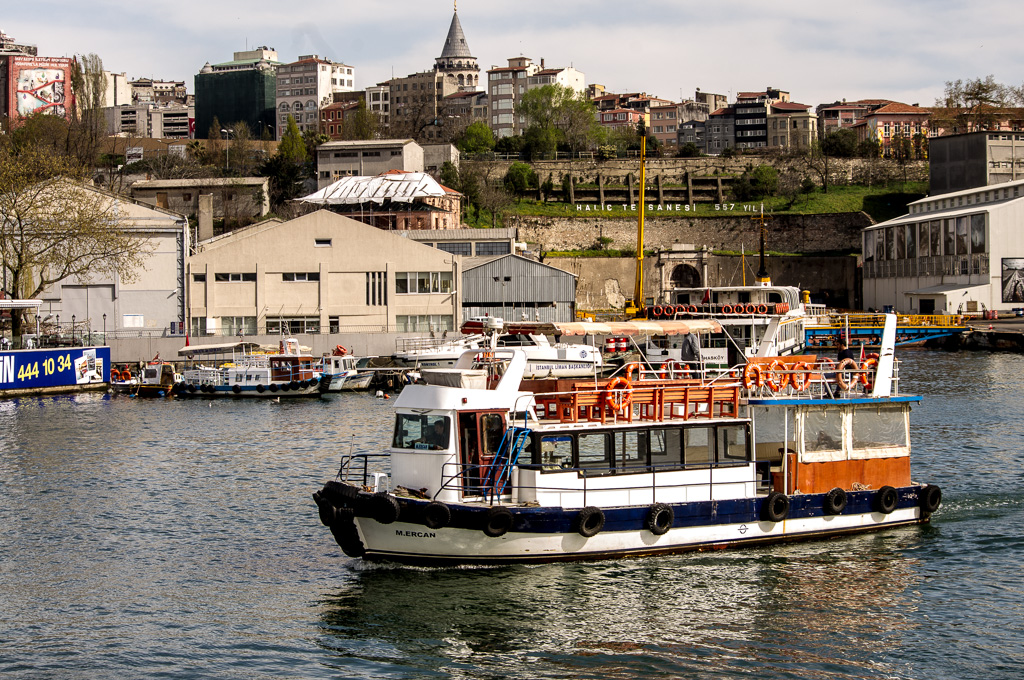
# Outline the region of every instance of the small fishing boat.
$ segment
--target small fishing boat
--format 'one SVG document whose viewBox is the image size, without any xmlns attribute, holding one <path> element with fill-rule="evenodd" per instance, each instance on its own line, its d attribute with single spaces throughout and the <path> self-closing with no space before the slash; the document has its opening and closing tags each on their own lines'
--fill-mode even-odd
<svg viewBox="0 0 1024 680">
<path fill-rule="evenodd" d="M 175 385 L 183 380 L 183 376 L 176 372 L 174 365 L 168 362 L 160 361 L 158 354 L 154 359 L 144 364 L 137 375 L 133 375 L 127 366 L 122 371 L 115 368 L 111 370 L 111 388 L 117 393 L 141 397 L 163 397 L 171 395 Z"/>
<path fill-rule="evenodd" d="M 359 372 L 358 367 L 358 358 L 351 355 L 345 347 L 337 345 L 330 355 L 324 357 L 321 365 L 322 375 L 320 387 L 322 392 L 334 392 L 364 390 L 369 389 L 374 373 L 366 372 Z"/>
<path fill-rule="evenodd" d="M 895 318 L 889 318 L 879 358 L 835 365 L 811 355 L 751 358 L 727 372 L 670 376 L 628 366 L 609 380 L 532 381 L 525 390 L 526 353 L 514 347 L 465 352 L 454 367 L 422 371 L 425 384 L 408 385 L 395 402 L 394 432 L 383 453 L 343 455 L 340 474 L 313 495 L 321 518 L 346 556 L 421 565 L 526 563 L 639 556 L 827 537 L 925 522 L 942 502 L 939 487 L 911 481 L 909 425 L 910 408 L 920 397 L 901 394 L 894 354 Z"/>
<path fill-rule="evenodd" d="M 282 339 L 277 353 L 270 353 L 255 343 L 233 343 L 225 345 L 187 346 L 178 352 L 191 358 L 204 358 L 222 357 L 223 361 L 215 360 L 213 366 L 200 363 L 184 370 L 182 380 L 174 385 L 173 394 L 181 396 L 222 397 L 319 397 L 321 380 L 320 357 L 316 357 L 300 347 L 296 338 Z"/>
</svg>

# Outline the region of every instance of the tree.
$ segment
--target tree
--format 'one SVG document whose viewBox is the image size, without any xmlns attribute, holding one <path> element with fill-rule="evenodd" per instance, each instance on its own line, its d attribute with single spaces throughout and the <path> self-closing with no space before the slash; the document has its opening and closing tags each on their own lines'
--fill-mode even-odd
<svg viewBox="0 0 1024 680">
<path fill-rule="evenodd" d="M 238 121 L 231 126 L 232 132 L 229 142 L 229 155 L 231 167 L 235 169 L 237 174 L 241 176 L 250 175 L 253 168 L 252 141 L 249 125 L 243 121 Z"/>
<path fill-rule="evenodd" d="M 87 55 L 81 55 L 72 61 L 71 76 L 71 88 L 75 98 L 75 106 L 71 108 L 72 115 L 68 138 L 67 153 L 74 156 L 83 165 L 94 164 L 98 154 L 100 141 L 106 134 L 106 122 L 104 113 L 106 82 L 102 61 L 98 55 L 91 53 Z"/>
<path fill-rule="evenodd" d="M 306 144 L 302 140 L 302 134 L 299 130 L 299 127 L 292 116 L 288 116 L 288 123 L 281 138 L 281 143 L 277 145 L 277 153 L 284 161 L 298 165 L 305 163 L 307 158 L 306 149 Z"/>
<path fill-rule="evenodd" d="M 453 189 L 458 190 L 459 182 L 459 171 L 453 163 L 449 161 L 444 161 L 440 169 L 440 183 L 443 185 Z"/>
<path fill-rule="evenodd" d="M 359 98 L 356 110 L 348 119 L 343 121 L 342 136 L 344 140 L 369 140 L 374 139 L 378 136 L 380 121 L 378 114 L 366 108 L 365 98 Z"/>
<path fill-rule="evenodd" d="M 685 158 L 698 157 L 702 155 L 701 151 L 695 143 L 691 142 L 687 142 L 679 147 L 677 151 L 676 156 L 680 158 Z"/>
<path fill-rule="evenodd" d="M 118 200 L 112 196 L 83 186 L 88 170 L 66 156 L 55 156 L 45 149 L 23 149 L 16 152 L 0 148 L 0 249 L 5 283 L 13 297 L 35 298 L 53 285 L 69 279 L 86 282 L 97 276 L 116 276 L 127 283 L 135 280 L 150 252 L 144 237 L 125 228 Z M 22 310 L 12 310 L 12 335 L 21 335 Z"/>
<path fill-rule="evenodd" d="M 522 196 L 531 187 L 536 187 L 538 184 L 538 179 L 536 173 L 530 165 L 522 162 L 514 162 L 509 168 L 503 180 L 506 190 L 517 195 Z"/>
<path fill-rule="evenodd" d="M 277 212 L 291 200 L 297 198 L 303 190 L 303 184 L 306 175 L 304 165 L 298 164 L 289 160 L 279 152 L 267 159 L 258 167 L 258 175 L 269 178 L 269 197 L 272 211 Z"/>
<path fill-rule="evenodd" d="M 539 153 L 554 153 L 560 145 L 564 145 L 570 152 L 592 147 L 599 140 L 600 128 L 595 115 L 595 106 L 584 94 L 558 84 L 551 84 L 529 90 L 524 94 L 516 111 L 517 115 L 523 116 L 527 126 L 525 135 L 531 155 Z"/>
<path fill-rule="evenodd" d="M 482 121 L 475 121 L 466 127 L 462 134 L 456 141 L 456 146 L 461 153 L 483 153 L 493 150 L 495 146 L 495 141 L 492 130 Z"/>
<path fill-rule="evenodd" d="M 1019 102 L 1019 91 L 996 82 L 992 74 L 984 78 L 962 79 L 946 82 L 943 96 L 935 100 L 938 110 L 933 114 L 932 127 L 946 130 L 947 134 L 964 133 L 992 128 L 999 121 L 1001 109 Z"/>
<path fill-rule="evenodd" d="M 778 171 L 773 166 L 761 164 L 755 168 L 749 166 L 733 185 L 732 190 L 737 200 L 749 200 L 762 198 L 775 195 L 778 189 L 779 181 Z"/>
<path fill-rule="evenodd" d="M 856 155 L 857 139 L 856 133 L 851 128 L 840 128 L 830 132 L 823 138 L 822 143 L 823 151 L 832 157 L 841 158 L 852 158 Z"/>
</svg>

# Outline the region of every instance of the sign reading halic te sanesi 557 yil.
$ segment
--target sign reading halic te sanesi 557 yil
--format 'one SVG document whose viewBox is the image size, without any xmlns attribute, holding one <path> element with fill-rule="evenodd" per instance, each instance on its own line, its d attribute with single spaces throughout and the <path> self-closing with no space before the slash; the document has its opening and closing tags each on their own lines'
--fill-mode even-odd
<svg viewBox="0 0 1024 680">
<path fill-rule="evenodd" d="M 106 383 L 106 371 L 110 364 L 110 347 L 79 347 L 75 348 L 29 350 L 5 352 L 0 353 L 0 390 L 45 388 Z"/>
</svg>

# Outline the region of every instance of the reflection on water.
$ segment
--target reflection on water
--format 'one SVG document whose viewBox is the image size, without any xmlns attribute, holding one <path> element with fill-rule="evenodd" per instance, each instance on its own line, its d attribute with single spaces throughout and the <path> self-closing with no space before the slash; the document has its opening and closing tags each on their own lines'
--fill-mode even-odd
<svg viewBox="0 0 1024 680">
<path fill-rule="evenodd" d="M 942 485 L 945 503 L 929 525 L 822 542 L 622 561 L 483 569 L 417 569 L 367 565 L 345 558 L 320 523 L 310 494 L 336 472 L 343 451 L 376 451 L 389 437 L 392 402 L 361 395 L 279 404 L 244 401 L 149 401 L 91 395 L 0 402 L 0 658 L 3 677 L 96 677 L 625 678 L 730 677 L 988 679 L 1017 678 L 1024 661 L 1024 574 L 1019 566 L 1024 522 L 1024 423 L 1018 398 L 1024 385 L 1024 356 L 903 352 L 903 388 L 926 397 L 912 415 L 913 479 Z"/>
</svg>

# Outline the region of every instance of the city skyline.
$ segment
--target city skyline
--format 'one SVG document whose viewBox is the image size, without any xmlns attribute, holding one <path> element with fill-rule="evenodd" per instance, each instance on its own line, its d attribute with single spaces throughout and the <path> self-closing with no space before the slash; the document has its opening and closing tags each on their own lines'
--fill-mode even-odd
<svg viewBox="0 0 1024 680">
<path fill-rule="evenodd" d="M 852 12 L 821 17 L 821 4 L 802 0 L 771 4 L 738 0 L 726 17 L 716 3 L 648 2 L 642 17 L 625 16 L 619 3 L 570 1 L 555 5 L 528 0 L 513 5 L 464 0 L 457 6 L 468 43 L 483 72 L 521 54 L 551 66 L 572 66 L 585 73 L 588 84 L 600 83 L 612 92 L 641 91 L 671 100 L 690 99 L 696 89 L 727 95 L 732 102 L 738 91 L 758 91 L 770 86 L 791 92 L 794 101 L 812 105 L 843 99 L 880 98 L 932 106 L 948 80 L 994 75 L 997 81 L 1018 86 L 1024 47 L 1016 37 L 1024 26 L 1024 17 L 1009 1 L 987 0 L 971 4 L 912 0 L 897 4 L 866 0 Z M 104 0 L 83 7 L 63 0 L 41 3 L 8 7 L 0 28 L 19 43 L 36 45 L 43 57 L 98 53 L 106 70 L 135 77 L 181 80 L 194 93 L 194 77 L 204 64 L 230 61 L 234 52 L 265 45 L 276 49 L 282 63 L 310 53 L 355 67 L 357 89 L 431 68 L 443 45 L 454 5 L 449 1 L 413 2 L 306 2 L 302 16 L 280 17 L 281 4 L 255 0 L 240 10 L 181 0 L 170 17 L 153 6 L 128 6 Z M 167 32 L 155 41 L 152 31 Z"/>
</svg>

